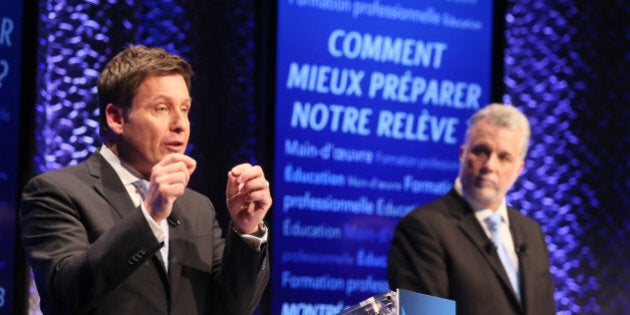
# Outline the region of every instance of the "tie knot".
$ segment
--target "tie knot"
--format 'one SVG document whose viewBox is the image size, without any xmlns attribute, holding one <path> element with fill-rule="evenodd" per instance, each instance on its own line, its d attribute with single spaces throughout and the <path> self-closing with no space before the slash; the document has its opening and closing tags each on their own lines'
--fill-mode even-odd
<svg viewBox="0 0 630 315">
<path fill-rule="evenodd" d="M 135 181 L 133 184 L 137 189 L 141 196 L 143 200 L 145 199 L 148 192 L 149 184 L 149 183 L 147 180 L 142 179 Z"/>
<path fill-rule="evenodd" d="M 502 216 L 500 214 L 496 213 L 494 213 L 485 219 L 485 220 L 488 224 L 489 228 L 493 231 L 497 231 L 499 230 L 499 226 L 502 220 Z"/>
</svg>

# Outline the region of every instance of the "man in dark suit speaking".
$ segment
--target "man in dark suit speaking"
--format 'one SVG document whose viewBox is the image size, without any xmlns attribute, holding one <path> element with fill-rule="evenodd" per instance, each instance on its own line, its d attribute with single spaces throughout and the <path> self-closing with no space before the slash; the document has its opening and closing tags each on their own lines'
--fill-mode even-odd
<svg viewBox="0 0 630 315">
<path fill-rule="evenodd" d="M 538 315 L 555 314 L 555 305 L 553 295 L 553 283 L 549 268 L 547 245 L 540 227 L 537 223 L 506 204 L 505 195 L 522 172 L 530 135 L 530 128 L 527 118 L 514 107 L 500 104 L 492 104 L 476 112 L 470 120 L 465 141 L 460 150 L 460 171 L 453 188 L 444 196 L 414 210 L 402 219 L 396 228 L 388 258 L 388 280 L 392 289 L 400 288 L 454 300 L 459 315 L 491 315 L 525 314 Z"/>
<path fill-rule="evenodd" d="M 189 112 L 192 106 L 190 95 L 192 67 L 182 58 L 158 48 L 131 46 L 114 57 L 106 66 L 98 80 L 98 92 L 101 120 L 100 132 L 104 145 L 83 163 L 42 174 L 29 181 L 22 195 L 22 239 L 28 261 L 34 272 L 43 312 L 50 314 L 251 314 L 256 307 L 269 278 L 267 232 L 263 219 L 272 203 L 268 183 L 261 168 L 247 164 L 236 165 L 227 175 L 226 199 L 231 218 L 230 227 L 223 238 L 213 205 L 207 197 L 187 188 L 187 184 L 197 162 L 184 154 L 190 135 Z"/>
</svg>

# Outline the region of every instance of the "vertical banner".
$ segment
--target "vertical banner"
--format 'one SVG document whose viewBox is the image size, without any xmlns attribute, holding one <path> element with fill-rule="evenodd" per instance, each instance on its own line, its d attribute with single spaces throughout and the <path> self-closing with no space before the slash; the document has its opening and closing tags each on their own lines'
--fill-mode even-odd
<svg viewBox="0 0 630 315">
<path fill-rule="evenodd" d="M 0 6 L 0 147 L 4 151 L 0 156 L 0 314 L 14 314 L 13 304 L 14 298 L 16 233 L 17 215 L 18 153 L 21 66 L 22 1 L 1 1 Z"/>
<path fill-rule="evenodd" d="M 373 295 L 389 290 L 386 275 L 387 254 L 395 226 L 400 218 L 419 205 L 434 199 L 450 190 L 459 168 L 458 156 L 469 116 L 490 101 L 493 2 L 472 0 L 412 1 L 316 1 L 284 0 L 278 2 L 275 135 L 272 295 L 272 314 L 334 314 Z"/>
</svg>

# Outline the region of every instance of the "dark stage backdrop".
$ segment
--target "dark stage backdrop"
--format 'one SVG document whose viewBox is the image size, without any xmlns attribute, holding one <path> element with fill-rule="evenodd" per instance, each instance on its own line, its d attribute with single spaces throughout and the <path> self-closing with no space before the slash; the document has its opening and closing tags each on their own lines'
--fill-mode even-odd
<svg viewBox="0 0 630 315">
<path fill-rule="evenodd" d="M 580 1 L 537 1 L 513 0 L 507 2 L 505 21 L 504 100 L 521 108 L 531 119 L 533 129 L 531 154 L 528 158 L 526 172 L 509 196 L 513 204 L 541 223 L 548 237 L 559 314 L 622 314 L 630 311 L 630 250 L 627 245 L 630 240 L 630 173 L 630 135 L 628 131 L 630 116 L 630 28 L 630 6 L 619 0 L 587 5 Z M 233 164 L 245 161 L 262 164 L 271 175 L 272 132 L 270 87 L 274 74 L 268 71 L 273 61 L 273 10 L 256 1 L 155 0 L 151 1 L 80 1 L 46 0 L 39 3 L 37 47 L 37 86 L 36 90 L 33 168 L 38 173 L 80 162 L 98 148 L 97 125 L 98 110 L 95 98 L 96 79 L 105 62 L 129 43 L 160 46 L 184 56 L 192 63 L 196 73 L 193 89 L 192 137 L 188 153 L 199 162 L 190 186 L 210 196 L 221 213 L 225 213 L 224 196 L 225 174 Z M 269 294 L 261 313 L 269 313 Z"/>
<path fill-rule="evenodd" d="M 20 279 L 15 275 L 19 273 L 21 261 L 16 260 L 16 251 L 18 192 L 19 173 L 18 168 L 20 164 L 18 151 L 20 140 L 20 99 L 22 72 L 21 74 L 23 52 L 22 47 L 23 22 L 22 17 L 23 8 L 22 1 L 11 3 L 0 2 L 0 148 L 12 154 L 0 154 L 0 314 L 13 314 L 18 306 L 15 305 L 17 288 L 15 281 Z"/>
</svg>

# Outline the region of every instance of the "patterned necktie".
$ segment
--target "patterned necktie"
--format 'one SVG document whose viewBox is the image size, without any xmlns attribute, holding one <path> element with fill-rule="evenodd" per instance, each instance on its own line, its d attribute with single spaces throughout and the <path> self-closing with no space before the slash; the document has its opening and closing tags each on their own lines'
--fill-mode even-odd
<svg viewBox="0 0 630 315">
<path fill-rule="evenodd" d="M 148 192 L 149 185 L 149 183 L 148 181 L 143 179 L 139 179 L 132 184 L 137 188 L 138 192 L 142 198 L 143 201 L 146 197 Z"/>
<path fill-rule="evenodd" d="M 511 285 L 514 290 L 519 301 L 520 301 L 520 289 L 518 275 L 513 263 L 508 254 L 506 249 L 501 240 L 500 235 L 502 217 L 499 213 L 495 213 L 485 219 L 491 232 L 491 238 L 497 249 L 498 254 L 501 261 L 510 281 Z"/>
<path fill-rule="evenodd" d="M 168 261 L 169 239 L 169 233 L 167 220 L 162 220 L 161 225 L 165 235 L 164 246 L 160 250 L 166 270 L 168 271 Z M 138 192 L 142 198 L 143 201 L 146 197 L 148 192 L 149 186 L 149 181 L 141 179 L 134 182 L 133 185 L 137 188 Z"/>
</svg>

